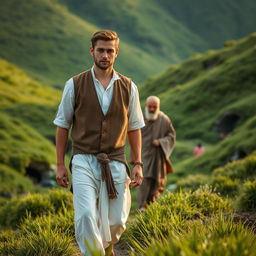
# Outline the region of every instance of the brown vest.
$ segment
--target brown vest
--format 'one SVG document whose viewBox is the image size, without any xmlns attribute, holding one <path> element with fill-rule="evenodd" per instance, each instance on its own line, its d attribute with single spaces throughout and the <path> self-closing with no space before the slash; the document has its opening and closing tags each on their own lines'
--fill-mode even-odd
<svg viewBox="0 0 256 256">
<path fill-rule="evenodd" d="M 73 144 L 73 155 L 80 153 L 91 154 L 103 153 L 110 154 L 124 150 L 126 140 L 128 125 L 128 110 L 131 86 L 131 80 L 119 74 L 118 74 L 121 79 L 115 81 L 112 99 L 107 113 L 104 115 L 101 108 L 93 81 L 92 75 L 90 70 L 88 70 L 74 77 L 73 77 L 75 93 L 75 103 L 73 119 L 73 124 L 71 133 Z"/>
</svg>

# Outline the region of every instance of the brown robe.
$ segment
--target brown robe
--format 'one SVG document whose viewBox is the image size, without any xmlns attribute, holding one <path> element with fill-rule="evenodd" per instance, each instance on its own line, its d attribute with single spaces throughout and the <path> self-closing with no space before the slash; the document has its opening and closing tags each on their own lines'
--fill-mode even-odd
<svg viewBox="0 0 256 256">
<path fill-rule="evenodd" d="M 141 207 L 145 207 L 146 204 L 151 202 L 155 200 L 159 194 L 163 192 L 165 186 L 166 180 L 166 174 L 173 172 L 172 166 L 169 158 L 173 150 L 176 139 L 176 133 L 171 121 L 164 113 L 160 111 L 157 119 L 152 121 L 145 119 L 145 127 L 142 128 L 142 159 L 144 163 L 143 173 L 144 177 L 143 184 L 139 187 L 138 194 L 138 200 Z M 158 139 L 160 143 L 159 147 L 154 146 L 152 143 L 154 139 Z"/>
</svg>

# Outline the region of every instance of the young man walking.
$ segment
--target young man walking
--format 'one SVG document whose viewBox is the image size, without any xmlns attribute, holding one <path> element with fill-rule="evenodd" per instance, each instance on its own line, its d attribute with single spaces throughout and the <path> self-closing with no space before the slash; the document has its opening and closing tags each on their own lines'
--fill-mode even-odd
<svg viewBox="0 0 256 256">
<path fill-rule="evenodd" d="M 144 127 L 143 115 L 140 107 L 138 91 L 136 85 L 129 79 L 115 71 L 113 66 L 119 50 L 119 38 L 115 31 L 106 30 L 96 32 L 91 39 L 92 44 L 90 51 L 95 63 L 91 69 L 73 77 L 67 81 L 54 123 L 57 127 L 56 134 L 57 169 L 56 178 L 59 185 L 68 188 L 68 173 L 64 163 L 65 154 L 69 130 L 70 128 L 73 146 L 71 163 L 75 218 L 75 232 L 77 242 L 82 253 L 90 256 L 89 247 L 100 250 L 103 254 L 114 255 L 113 245 L 117 242 L 125 229 L 125 225 L 130 209 L 130 196 L 129 185 L 133 187 L 139 186 L 142 182 L 141 141 L 141 133 L 140 128 Z M 130 177 L 125 158 L 125 145 L 127 134 L 132 154 L 133 169 Z"/>
</svg>

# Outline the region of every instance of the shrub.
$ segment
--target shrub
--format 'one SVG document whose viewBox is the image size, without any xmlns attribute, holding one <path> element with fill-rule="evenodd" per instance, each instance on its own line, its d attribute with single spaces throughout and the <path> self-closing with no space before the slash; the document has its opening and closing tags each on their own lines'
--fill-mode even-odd
<svg viewBox="0 0 256 256">
<path fill-rule="evenodd" d="M 249 179 L 252 180 L 256 177 L 256 154 L 253 154 L 243 159 L 235 161 L 228 164 L 223 167 L 215 169 L 213 174 L 215 177 L 218 176 L 224 176 L 229 177 L 232 179 L 237 179 L 241 181 L 241 182 Z"/>
<path fill-rule="evenodd" d="M 178 180 L 179 181 L 175 184 L 177 185 L 176 191 L 179 191 L 179 189 L 186 190 L 190 190 L 194 191 L 200 187 L 202 185 L 208 184 L 207 183 L 209 179 L 209 176 L 201 174 L 196 174 L 194 175 L 189 175 L 186 177 L 182 179 Z"/>
<path fill-rule="evenodd" d="M 50 203 L 50 201 L 46 199 L 43 195 L 37 194 L 29 194 L 27 195 L 19 198 L 15 198 L 9 201 L 5 206 L 0 209 L 0 223 L 1 225 L 14 227 L 21 223 L 23 219 L 27 217 L 28 214 L 32 217 L 40 216 L 47 213 L 55 211 L 54 210 L 54 209 Z"/>
<path fill-rule="evenodd" d="M 236 209 L 240 211 L 256 211 L 256 181 L 249 181 L 245 183 L 244 183 L 243 187 L 242 185 L 240 196 L 237 198 L 236 203 Z"/>
<path fill-rule="evenodd" d="M 229 201 L 226 200 L 221 198 L 220 196 L 215 193 L 211 192 L 210 188 L 206 186 L 201 188 L 193 193 L 189 194 L 188 198 L 188 202 L 191 207 L 191 208 L 196 209 L 201 213 L 206 216 L 210 216 L 221 212 L 230 211 L 231 207 Z"/>
<path fill-rule="evenodd" d="M 0 175 L 1 185 L 0 192 L 2 196 L 9 197 L 15 195 L 24 193 L 29 191 L 33 191 L 33 187 L 34 187 L 30 179 L 25 177 L 13 169 L 12 169 L 5 165 L 1 164 L 0 165 Z"/>
<path fill-rule="evenodd" d="M 55 190 L 50 190 L 48 193 L 48 195 L 50 202 L 53 206 L 56 212 L 63 209 L 63 208 L 68 209 L 68 210 L 73 209 L 73 198 L 72 193 L 68 192 L 64 190 L 58 189 L 53 189 Z"/>
<path fill-rule="evenodd" d="M 6 226 L 17 227 L 23 220 L 29 216 L 33 219 L 38 216 L 41 216 L 49 214 L 53 212 L 56 213 L 64 209 L 64 208 L 71 209 L 72 207 L 72 196 L 70 192 L 63 191 L 59 190 L 53 190 L 48 193 L 44 194 L 29 194 L 22 197 L 13 198 L 4 206 L 0 210 L 0 225 Z"/>
<path fill-rule="evenodd" d="M 39 229 L 46 229 L 48 228 L 52 230 L 58 230 L 59 233 L 62 233 L 68 236 L 74 237 L 75 233 L 74 228 L 74 212 L 65 208 L 63 208 L 61 212 L 57 213 L 51 213 L 48 215 L 41 216 L 37 217 L 34 219 L 30 217 L 26 218 L 19 228 L 24 234 L 24 230 L 28 233 L 36 233 Z"/>
<path fill-rule="evenodd" d="M 4 242 L 0 242 L 0 255 L 19 256 L 36 256 L 34 255 L 41 256 L 64 256 L 77 255 L 77 248 L 74 247 L 73 242 L 74 244 L 73 238 L 65 235 L 59 232 L 58 229 L 42 228 L 41 229 L 40 225 L 34 227 L 36 228 L 35 233 L 24 230 L 25 234 L 21 236 L 17 239 L 10 237 Z"/>
<path fill-rule="evenodd" d="M 222 176 L 218 175 L 219 176 L 214 176 L 210 184 L 215 190 L 217 192 L 224 196 L 232 196 L 232 197 L 236 195 L 238 191 L 239 187 L 239 180 L 237 179 L 233 180 L 230 178 L 226 176 Z"/>
<path fill-rule="evenodd" d="M 121 240 L 121 243 L 127 243 L 132 247 L 137 247 L 146 248 L 151 244 L 151 240 L 160 239 L 160 240 L 164 239 L 174 232 L 179 232 L 184 229 L 188 228 L 187 222 L 199 218 L 204 220 L 204 216 L 211 216 L 221 212 L 230 210 L 230 205 L 228 201 L 219 197 L 217 194 L 213 193 L 207 188 L 198 190 L 192 193 L 185 192 L 173 193 L 168 193 L 160 197 L 157 202 L 150 204 L 147 209 L 146 212 L 137 214 L 135 221 L 129 225 Z"/>
<path fill-rule="evenodd" d="M 192 255 L 197 256 L 207 255 L 208 256 L 230 256 L 228 255 L 237 256 L 246 255 L 251 256 L 255 255 L 256 247 L 256 236 L 251 230 L 245 227 L 242 223 L 234 224 L 231 218 L 224 218 L 223 216 L 219 216 L 214 219 L 211 218 L 204 221 L 194 221 L 193 223 L 189 223 L 190 228 L 182 231 L 183 232 L 175 232 L 166 239 L 162 239 L 161 241 L 153 240 L 148 248 L 144 250 L 138 247 L 135 248 L 135 252 L 131 256 L 139 255 L 156 256 L 177 256 L 181 255 L 188 256 Z"/>
</svg>

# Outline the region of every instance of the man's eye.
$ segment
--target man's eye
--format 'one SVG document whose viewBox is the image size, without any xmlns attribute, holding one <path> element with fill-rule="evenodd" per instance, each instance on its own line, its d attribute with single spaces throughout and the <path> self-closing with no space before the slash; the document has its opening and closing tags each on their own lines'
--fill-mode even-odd
<svg viewBox="0 0 256 256">
<path fill-rule="evenodd" d="M 108 55 L 109 54 L 111 54 L 115 51 L 112 49 L 111 49 L 107 50 Z"/>
<path fill-rule="evenodd" d="M 98 49 L 98 52 L 103 53 L 104 51 L 104 49 Z"/>
</svg>

